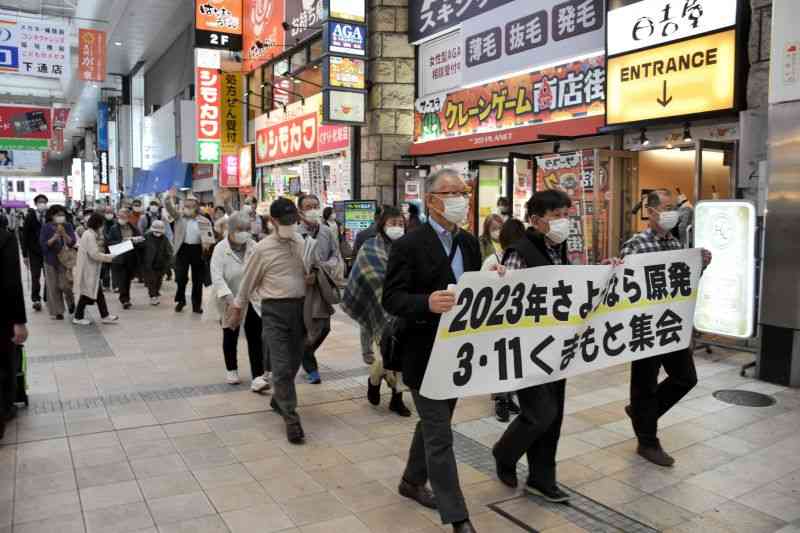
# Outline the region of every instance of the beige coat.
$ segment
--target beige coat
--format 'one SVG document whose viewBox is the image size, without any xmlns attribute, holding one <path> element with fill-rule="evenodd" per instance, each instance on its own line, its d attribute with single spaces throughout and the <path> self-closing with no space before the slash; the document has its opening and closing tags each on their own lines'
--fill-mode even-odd
<svg viewBox="0 0 800 533">
<path fill-rule="evenodd" d="M 223 328 L 232 328 L 228 320 L 227 307 L 225 300 L 226 296 L 237 297 L 243 276 L 245 265 L 252 255 L 256 244 L 252 240 L 247 242 L 244 255 L 242 259 L 232 250 L 228 238 L 225 238 L 216 245 L 213 252 L 210 264 L 211 278 L 214 298 Z M 256 311 L 260 315 L 260 301 L 251 301 Z"/>
<path fill-rule="evenodd" d="M 183 216 L 178 210 L 173 199 L 168 196 L 165 200 L 165 207 L 170 215 L 175 220 L 174 227 L 173 251 L 176 256 L 181 246 L 184 242 L 186 234 L 186 228 L 188 221 L 187 217 Z M 216 243 L 216 239 L 214 235 L 213 226 L 210 220 L 204 216 L 198 213 L 193 219 L 197 221 L 201 239 L 201 244 L 204 251 L 208 250 Z"/>
<path fill-rule="evenodd" d="M 76 300 L 81 296 L 85 296 L 93 300 L 96 299 L 99 290 L 100 274 L 102 263 L 111 263 L 113 258 L 111 254 L 102 253 L 98 245 L 97 233 L 91 229 L 87 229 L 81 237 L 78 247 L 77 261 L 74 273 L 74 293 Z"/>
</svg>

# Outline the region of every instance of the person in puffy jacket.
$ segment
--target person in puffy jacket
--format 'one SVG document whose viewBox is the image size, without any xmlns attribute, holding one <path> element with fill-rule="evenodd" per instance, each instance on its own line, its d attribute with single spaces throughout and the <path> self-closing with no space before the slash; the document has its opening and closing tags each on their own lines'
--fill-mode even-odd
<svg viewBox="0 0 800 533">
<path fill-rule="evenodd" d="M 171 268 L 173 257 L 172 247 L 166 234 L 167 228 L 166 224 L 160 220 L 153 220 L 146 233 L 142 251 L 142 271 L 152 306 L 160 305 L 160 291 L 165 273 Z"/>
</svg>

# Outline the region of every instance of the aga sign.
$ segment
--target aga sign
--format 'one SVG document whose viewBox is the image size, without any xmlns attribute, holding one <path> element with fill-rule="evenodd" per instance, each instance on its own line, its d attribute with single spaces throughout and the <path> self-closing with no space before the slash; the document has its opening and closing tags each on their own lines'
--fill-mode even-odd
<svg viewBox="0 0 800 533">
<path fill-rule="evenodd" d="M 325 35 L 328 46 L 327 48 L 330 53 L 355 55 L 363 57 L 366 53 L 366 43 L 367 29 L 364 25 L 334 21 L 329 21 L 325 29 Z"/>
</svg>

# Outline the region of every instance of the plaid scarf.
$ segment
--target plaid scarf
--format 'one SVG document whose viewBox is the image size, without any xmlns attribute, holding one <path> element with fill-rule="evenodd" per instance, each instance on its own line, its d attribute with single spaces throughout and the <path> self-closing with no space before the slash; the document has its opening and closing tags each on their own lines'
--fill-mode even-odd
<svg viewBox="0 0 800 533">
<path fill-rule="evenodd" d="M 390 244 L 380 235 L 365 242 L 360 249 L 350 274 L 346 288 L 343 295 L 341 306 L 344 312 L 364 327 L 373 332 L 378 340 L 397 318 L 385 312 L 381 302 L 384 282 L 386 274 Z"/>
</svg>

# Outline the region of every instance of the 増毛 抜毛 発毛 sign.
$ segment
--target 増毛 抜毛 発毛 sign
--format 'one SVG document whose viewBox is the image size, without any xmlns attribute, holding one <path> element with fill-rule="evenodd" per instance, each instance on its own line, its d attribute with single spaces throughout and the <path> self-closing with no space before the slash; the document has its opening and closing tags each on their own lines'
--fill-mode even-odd
<svg viewBox="0 0 800 533">
<path fill-rule="evenodd" d="M 607 66 L 607 92 L 606 96 L 607 124 L 613 125 L 732 109 L 735 107 L 736 63 L 736 32 L 734 29 L 646 50 L 609 58 Z"/>
</svg>

